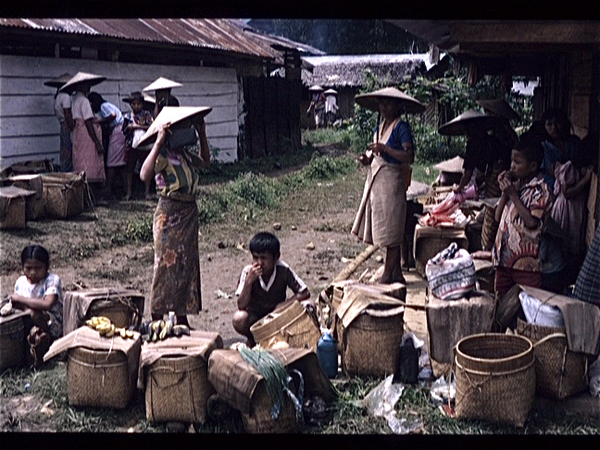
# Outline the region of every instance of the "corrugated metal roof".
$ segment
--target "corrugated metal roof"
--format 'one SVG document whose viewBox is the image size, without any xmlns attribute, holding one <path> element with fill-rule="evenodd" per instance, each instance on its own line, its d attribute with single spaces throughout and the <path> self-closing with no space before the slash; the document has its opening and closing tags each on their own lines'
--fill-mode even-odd
<svg viewBox="0 0 600 450">
<path fill-rule="evenodd" d="M 282 54 L 271 46 L 277 44 L 290 49 L 314 54 L 314 49 L 308 46 L 281 38 L 263 35 L 240 21 L 233 19 L 195 19 L 189 18 L 129 19 L 90 19 L 38 18 L 28 19 L 0 18 L 0 27 L 15 27 L 75 34 L 86 34 L 128 40 L 166 43 L 218 50 L 267 59 L 278 59 Z"/>
</svg>

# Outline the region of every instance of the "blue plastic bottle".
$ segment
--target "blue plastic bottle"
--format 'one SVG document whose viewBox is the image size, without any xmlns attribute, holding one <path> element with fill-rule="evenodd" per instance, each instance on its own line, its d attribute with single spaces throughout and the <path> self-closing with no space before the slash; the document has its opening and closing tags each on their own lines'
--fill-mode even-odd
<svg viewBox="0 0 600 450">
<path fill-rule="evenodd" d="M 326 330 L 322 335 L 318 342 L 317 349 L 317 355 L 320 363 L 325 373 L 329 378 L 333 378 L 337 375 L 338 369 L 338 364 L 337 341 L 332 336 L 330 332 Z"/>
</svg>

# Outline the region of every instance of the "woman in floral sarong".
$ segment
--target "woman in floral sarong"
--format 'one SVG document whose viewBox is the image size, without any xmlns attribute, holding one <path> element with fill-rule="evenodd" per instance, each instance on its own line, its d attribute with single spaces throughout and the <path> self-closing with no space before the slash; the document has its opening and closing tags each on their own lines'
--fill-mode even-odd
<svg viewBox="0 0 600 450">
<path fill-rule="evenodd" d="M 142 181 L 149 180 L 154 174 L 159 200 L 154 216 L 153 229 L 155 254 L 151 298 L 151 310 L 152 320 L 158 320 L 170 311 L 174 311 L 178 323 L 189 325 L 187 314 L 198 314 L 201 309 L 201 287 L 198 242 L 198 212 L 196 196 L 199 190 L 199 167 L 207 167 L 211 161 L 203 116 L 211 108 L 173 107 L 165 107 L 140 142 L 141 146 L 157 133 L 156 141 L 141 168 L 140 177 Z M 188 146 L 194 144 L 189 140 L 175 139 L 194 129 L 197 131 L 197 136 L 192 133 L 192 137 L 200 140 L 200 157 L 191 153 Z M 175 140 L 184 141 L 187 145 L 176 144 Z"/>
</svg>

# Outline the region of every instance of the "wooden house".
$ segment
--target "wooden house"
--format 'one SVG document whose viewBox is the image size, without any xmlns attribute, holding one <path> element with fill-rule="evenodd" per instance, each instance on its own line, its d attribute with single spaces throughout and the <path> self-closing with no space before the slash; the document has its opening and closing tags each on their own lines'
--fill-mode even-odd
<svg viewBox="0 0 600 450">
<path fill-rule="evenodd" d="M 505 87 L 509 90 L 514 76 L 539 77 L 539 83 L 534 95 L 534 119 L 539 118 L 548 108 L 561 108 L 567 112 L 573 125 L 573 133 L 584 139 L 589 133 L 600 130 L 600 21 L 595 20 L 389 20 L 394 24 L 430 43 L 433 56 L 446 51 L 463 66 L 468 68 L 470 83 L 474 83 L 484 75 L 502 75 Z M 600 209 L 600 190 L 596 194 L 595 218 L 597 226 Z M 598 164 L 600 170 L 600 156 Z"/>
<path fill-rule="evenodd" d="M 177 81 L 183 85 L 172 90 L 182 106 L 210 106 L 214 109 L 207 117 L 207 136 L 215 159 L 226 162 L 272 154 L 299 147 L 300 139 L 301 55 L 322 53 L 317 50 L 286 39 L 265 35 L 234 19 L 38 19 L 0 19 L 0 169 L 22 161 L 47 160 L 58 162 L 59 148 L 59 126 L 53 108 L 55 89 L 43 85 L 44 81 L 66 73 L 88 72 L 105 76 L 107 80 L 92 89 L 125 112 L 130 108 L 123 100 L 130 92 L 141 90 L 161 76 Z M 284 79 L 269 79 L 267 75 L 278 67 L 288 68 Z"/>
<path fill-rule="evenodd" d="M 371 54 L 369 55 L 341 55 L 309 56 L 302 58 L 313 67 L 311 72 L 307 70 L 302 70 L 303 95 L 300 109 L 305 112 L 310 102 L 309 87 L 317 84 L 325 89 L 334 88 L 338 93 L 339 115 L 344 119 L 354 117 L 354 97 L 366 84 L 369 71 L 381 85 L 388 86 L 395 85 L 419 75 L 424 75 L 431 67 L 428 54 Z M 302 128 L 314 127 L 314 121 L 302 114 Z"/>
</svg>

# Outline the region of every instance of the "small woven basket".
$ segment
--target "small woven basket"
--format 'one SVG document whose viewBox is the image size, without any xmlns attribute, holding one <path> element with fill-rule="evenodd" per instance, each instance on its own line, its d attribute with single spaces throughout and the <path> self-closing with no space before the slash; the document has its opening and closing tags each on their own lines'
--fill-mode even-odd
<svg viewBox="0 0 600 450">
<path fill-rule="evenodd" d="M 319 327 L 314 322 L 300 303 L 295 301 L 280 312 L 272 313 L 264 317 L 251 326 L 250 330 L 252 333 L 256 342 L 263 348 L 270 348 L 277 343 L 282 341 L 287 343 L 290 347 L 299 348 L 309 348 L 316 352 L 317 345 L 321 335 Z"/>
<path fill-rule="evenodd" d="M 512 425 L 522 427 L 526 421 L 533 404 L 536 386 L 533 347 L 532 341 L 522 336 L 492 333 L 472 335 L 464 338 L 457 343 L 455 357 L 456 389 L 455 411 L 457 418 L 481 420 Z"/>
<path fill-rule="evenodd" d="M 371 306 L 365 310 L 346 328 L 339 322 L 338 338 L 342 343 L 342 367 L 345 372 L 351 375 L 361 375 L 384 376 L 394 373 L 404 331 L 404 307 L 379 310 Z"/>
<path fill-rule="evenodd" d="M 25 339 L 23 318 L 21 317 L 0 324 L 0 372 L 12 367 L 16 367 L 24 363 L 25 359 Z"/>
<path fill-rule="evenodd" d="M 45 213 L 47 217 L 63 219 L 79 215 L 83 210 L 84 202 L 84 192 L 85 182 L 83 174 L 71 173 L 54 173 L 50 174 L 42 174 L 43 186 L 43 193 L 45 208 Z"/>
<path fill-rule="evenodd" d="M 207 416 L 207 400 L 215 392 L 213 387 L 208 380 L 207 369 L 207 363 L 201 356 L 166 356 L 160 358 L 146 368 L 146 386 L 145 395 L 146 415 L 148 422 L 167 422 L 172 421 L 204 424 Z"/>
<path fill-rule="evenodd" d="M 135 380 L 131 380 L 129 373 L 126 355 L 120 351 L 95 350 L 84 347 L 75 347 L 68 350 L 67 369 L 67 384 L 69 405 L 76 406 L 111 407 L 117 409 L 124 409 L 129 403 L 135 390 Z"/>
<path fill-rule="evenodd" d="M 587 358 L 585 354 L 569 351 L 564 327 L 549 327 L 528 323 L 518 318 L 517 323 L 517 333 L 530 339 L 534 344 L 534 348 L 536 379 L 536 393 L 561 400 L 570 396 L 586 390 L 588 386 L 587 373 Z"/>
<path fill-rule="evenodd" d="M 117 327 L 126 328 L 134 324 L 134 312 L 131 307 L 118 301 L 97 301 L 92 304 L 89 309 L 86 318 L 90 318 L 94 316 L 104 316 L 110 319 L 113 324 Z"/>
<path fill-rule="evenodd" d="M 297 431 L 299 427 L 293 403 L 289 397 L 285 396 L 280 412 L 275 420 L 271 416 L 272 402 L 267 391 L 265 382 L 261 379 L 254 392 L 251 401 L 251 410 L 249 414 L 242 413 L 242 419 L 246 432 L 256 434 L 261 434 L 268 433 L 272 434 L 279 433 L 287 433 Z"/>
</svg>

